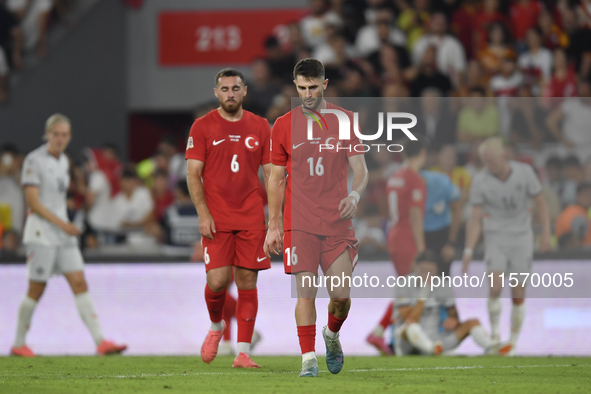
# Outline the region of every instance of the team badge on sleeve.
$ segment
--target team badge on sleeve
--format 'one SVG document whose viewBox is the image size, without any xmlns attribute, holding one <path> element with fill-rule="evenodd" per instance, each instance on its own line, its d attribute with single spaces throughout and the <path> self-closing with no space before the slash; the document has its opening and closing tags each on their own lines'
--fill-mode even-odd
<svg viewBox="0 0 591 394">
<path fill-rule="evenodd" d="M 423 194 L 421 190 L 419 189 L 414 189 L 412 193 L 412 197 L 413 201 L 418 202 L 422 200 L 423 198 Z"/>
<path fill-rule="evenodd" d="M 193 148 L 194 146 L 193 141 L 193 137 L 190 137 L 188 138 L 187 149 Z"/>
</svg>

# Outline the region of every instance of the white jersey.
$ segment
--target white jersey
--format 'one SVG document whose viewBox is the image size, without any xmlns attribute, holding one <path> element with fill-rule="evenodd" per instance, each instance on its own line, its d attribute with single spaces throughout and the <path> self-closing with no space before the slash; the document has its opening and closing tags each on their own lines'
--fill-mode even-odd
<svg viewBox="0 0 591 394">
<path fill-rule="evenodd" d="M 542 187 L 534 170 L 530 165 L 510 160 L 511 172 L 504 182 L 485 169 L 479 172 L 472 182 L 470 193 L 470 201 L 473 206 L 482 206 L 484 218 L 484 234 L 519 235 L 524 235 L 532 233 L 530 207 L 530 199 L 536 196 L 542 192 Z"/>
<path fill-rule="evenodd" d="M 23 186 L 31 185 L 39 187 L 39 202 L 55 215 L 68 223 L 66 199 L 70 181 L 69 168 L 69 161 L 65 154 L 61 154 L 59 159 L 49 153 L 47 145 L 43 145 L 30 153 L 26 156 L 23 166 L 21 182 Z M 27 218 L 24 231 L 23 244 L 40 244 L 48 246 L 53 246 L 77 243 L 76 237 L 70 236 L 53 224 L 34 213 L 30 213 Z"/>
</svg>

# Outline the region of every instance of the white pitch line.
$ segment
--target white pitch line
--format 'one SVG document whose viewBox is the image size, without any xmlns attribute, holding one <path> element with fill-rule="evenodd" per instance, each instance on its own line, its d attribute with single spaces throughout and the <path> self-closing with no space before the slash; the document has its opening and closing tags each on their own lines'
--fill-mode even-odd
<svg viewBox="0 0 591 394">
<path fill-rule="evenodd" d="M 241 372 L 201 372 L 174 374 L 151 374 L 129 375 L 105 375 L 99 376 L 77 375 L 71 375 L 67 376 L 55 375 L 29 374 L 0 374 L 3 377 L 38 377 L 42 376 L 47 378 L 54 377 L 60 377 L 64 379 L 90 378 L 97 379 L 112 378 L 127 379 L 149 377 L 207 376 L 241 375 L 264 374 L 292 374 L 299 373 L 299 371 L 287 371 L 283 372 L 263 371 Z M 398 372 L 421 371 L 452 370 L 490 369 L 528 368 L 537 368 L 550 367 L 555 368 L 568 367 L 572 367 L 572 364 L 550 364 L 546 365 L 520 365 L 488 366 L 477 365 L 467 366 L 431 367 L 406 368 L 379 369 L 361 369 L 343 370 L 343 372 Z M 577 364 L 576 367 L 590 367 L 591 364 Z M 320 373 L 327 373 L 328 371 L 321 370 Z"/>
</svg>

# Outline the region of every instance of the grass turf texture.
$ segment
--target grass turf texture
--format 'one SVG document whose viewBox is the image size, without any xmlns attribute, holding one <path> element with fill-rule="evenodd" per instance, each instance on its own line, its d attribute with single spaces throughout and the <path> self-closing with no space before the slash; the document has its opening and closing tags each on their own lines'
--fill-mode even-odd
<svg viewBox="0 0 591 394">
<path fill-rule="evenodd" d="M 591 389 L 591 358 L 572 358 L 550 357 L 543 358 L 457 357 L 346 357 L 343 371 L 336 376 L 327 372 L 325 358 L 319 358 L 320 374 L 319 378 L 298 378 L 301 357 L 252 357 L 263 366 L 262 370 L 232 369 L 233 357 L 219 357 L 209 366 L 196 357 L 39 357 L 32 359 L 0 356 L 0 393 L 14 394 L 127 393 L 268 393 L 381 393 L 388 391 L 404 393 L 588 393 Z"/>
</svg>

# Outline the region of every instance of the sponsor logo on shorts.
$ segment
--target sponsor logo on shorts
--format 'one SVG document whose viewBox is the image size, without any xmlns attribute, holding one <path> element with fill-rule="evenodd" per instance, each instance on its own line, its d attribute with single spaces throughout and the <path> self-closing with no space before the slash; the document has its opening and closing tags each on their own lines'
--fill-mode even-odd
<svg viewBox="0 0 591 394">
<path fill-rule="evenodd" d="M 268 257 L 264 256 L 266 257 L 258 258 L 257 257 L 257 261 L 260 262 L 266 259 Z"/>
</svg>

